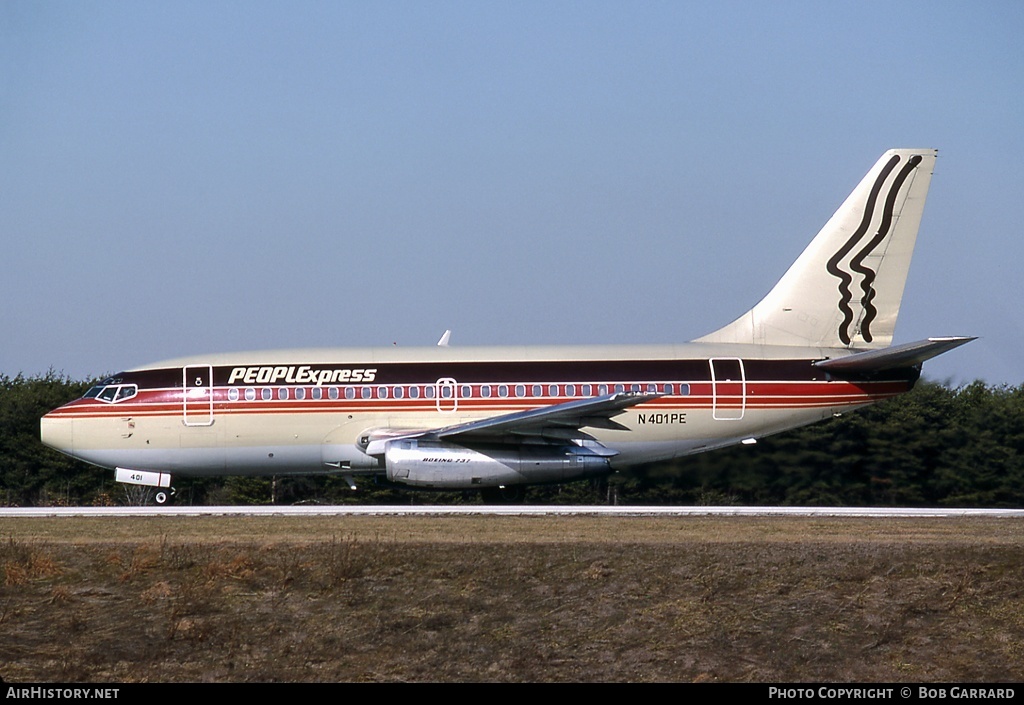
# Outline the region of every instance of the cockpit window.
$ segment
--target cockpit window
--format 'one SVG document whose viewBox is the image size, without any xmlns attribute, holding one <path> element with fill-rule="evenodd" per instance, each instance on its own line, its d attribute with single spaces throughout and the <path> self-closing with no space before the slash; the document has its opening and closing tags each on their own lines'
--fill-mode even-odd
<svg viewBox="0 0 1024 705">
<path fill-rule="evenodd" d="M 117 403 L 136 396 L 138 392 L 138 387 L 134 384 L 128 384 L 124 385 L 115 385 L 97 386 L 92 388 L 86 393 L 84 398 L 96 398 L 102 401 L 110 403 Z"/>
<path fill-rule="evenodd" d="M 137 385 L 132 384 L 130 385 L 121 385 L 114 402 L 119 402 L 133 397 L 137 395 L 138 391 Z"/>
</svg>

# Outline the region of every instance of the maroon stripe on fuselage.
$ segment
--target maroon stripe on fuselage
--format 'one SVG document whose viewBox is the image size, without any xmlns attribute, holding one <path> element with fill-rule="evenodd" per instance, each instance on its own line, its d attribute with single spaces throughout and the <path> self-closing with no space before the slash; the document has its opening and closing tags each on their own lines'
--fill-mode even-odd
<svg viewBox="0 0 1024 705">
<path fill-rule="evenodd" d="M 271 381 L 245 383 L 237 374 L 230 386 L 310 386 L 310 376 L 341 370 L 375 370 L 370 384 L 399 385 L 431 384 L 440 379 L 452 378 L 461 383 L 477 384 L 548 383 L 593 383 L 627 381 L 710 381 L 710 366 L 707 359 L 691 360 L 589 360 L 492 362 L 310 363 L 297 363 L 285 365 L 237 365 L 214 367 L 214 386 L 227 387 L 234 370 L 247 369 L 283 368 L 292 372 L 288 380 L 283 376 Z M 825 379 L 825 372 L 813 367 L 809 359 L 743 360 L 746 381 L 766 381 L 779 380 L 805 381 Z M 180 388 L 182 384 L 182 367 L 123 372 L 109 378 L 110 382 L 138 384 L 141 389 Z M 362 384 L 363 380 L 339 379 L 330 383 L 335 385 Z M 195 364 L 192 369 L 204 367 Z"/>
</svg>

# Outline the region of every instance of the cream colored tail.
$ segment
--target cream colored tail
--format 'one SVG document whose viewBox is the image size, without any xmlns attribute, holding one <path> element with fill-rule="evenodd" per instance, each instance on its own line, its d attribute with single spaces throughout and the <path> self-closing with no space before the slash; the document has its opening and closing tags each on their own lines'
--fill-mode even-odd
<svg viewBox="0 0 1024 705">
<path fill-rule="evenodd" d="M 878 349 L 890 346 L 936 156 L 936 149 L 892 149 L 883 155 L 767 296 L 746 314 L 724 328 L 696 340 L 700 342 L 765 344 Z"/>
</svg>

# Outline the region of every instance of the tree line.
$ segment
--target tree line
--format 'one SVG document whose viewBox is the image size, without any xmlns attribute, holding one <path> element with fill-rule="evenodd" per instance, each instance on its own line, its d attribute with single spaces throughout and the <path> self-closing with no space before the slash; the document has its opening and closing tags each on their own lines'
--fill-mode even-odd
<svg viewBox="0 0 1024 705">
<path fill-rule="evenodd" d="M 907 395 L 818 424 L 760 440 L 756 445 L 735 447 L 638 467 L 597 480 L 531 488 L 527 500 L 532 503 L 569 504 L 892 506 L 915 507 L 1024 507 L 1024 386 L 993 386 L 978 382 L 959 387 L 923 380 Z M 40 444 L 38 419 L 48 411 L 83 394 L 93 382 L 74 380 L 52 371 L 36 377 L 0 375 L 0 506 L 22 506 L 127 504 L 144 500 L 137 489 L 114 482 L 113 472 L 76 461 Z M 480 502 L 475 492 L 416 492 L 362 480 L 354 493 L 340 477 L 312 476 L 273 478 L 176 478 L 179 503 L 203 504 L 324 503 L 412 504 Z"/>
</svg>

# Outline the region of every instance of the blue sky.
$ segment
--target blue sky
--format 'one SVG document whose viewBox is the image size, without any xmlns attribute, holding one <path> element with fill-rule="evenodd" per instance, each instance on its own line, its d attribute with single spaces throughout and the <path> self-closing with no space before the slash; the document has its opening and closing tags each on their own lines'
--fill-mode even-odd
<svg viewBox="0 0 1024 705">
<path fill-rule="evenodd" d="M 0 374 L 37 374 L 52 368 L 81 379 L 183 354 L 306 346 L 433 345 L 447 327 L 456 345 L 681 342 L 732 321 L 766 293 L 883 151 L 891 147 L 937 147 L 939 158 L 897 329 L 897 343 L 938 335 L 979 335 L 979 340 L 926 365 L 926 377 L 958 383 L 1024 384 L 1024 315 L 1020 310 L 1023 239 L 1024 4 L 1017 2 L 258 2 L 60 2 L 8 0 L 0 6 L 0 225 L 5 265 L 0 284 Z"/>
</svg>

